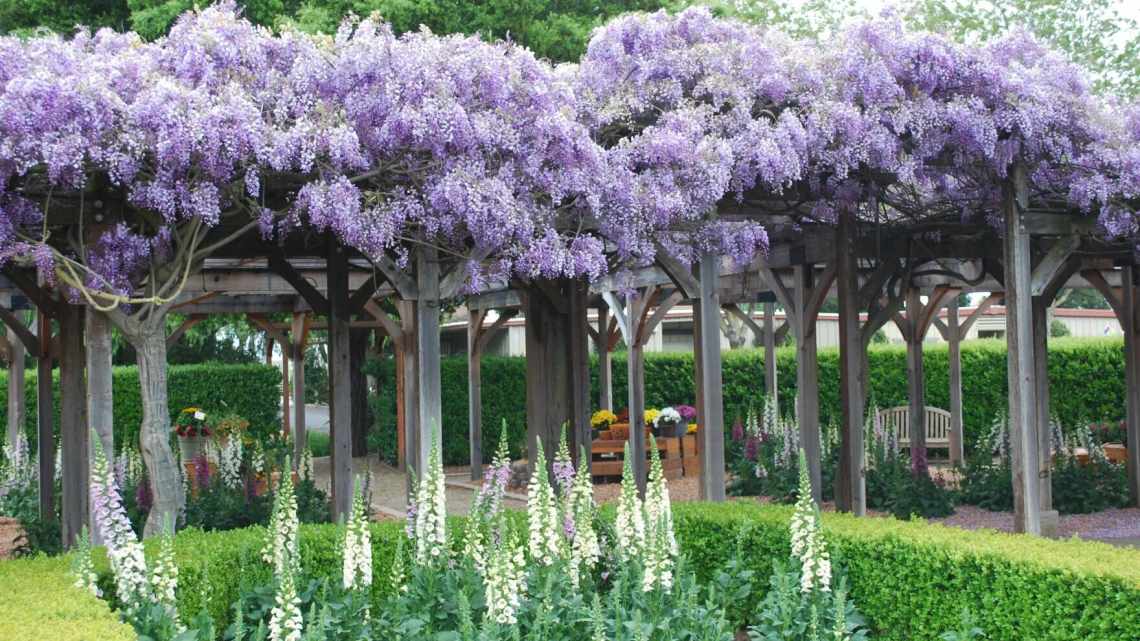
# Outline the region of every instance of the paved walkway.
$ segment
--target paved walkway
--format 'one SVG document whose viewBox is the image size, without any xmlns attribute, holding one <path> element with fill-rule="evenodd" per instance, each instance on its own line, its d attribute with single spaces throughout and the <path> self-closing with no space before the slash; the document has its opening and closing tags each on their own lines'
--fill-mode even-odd
<svg viewBox="0 0 1140 641">
<path fill-rule="evenodd" d="M 354 458 L 354 472 L 360 474 L 367 469 L 371 474 L 372 510 L 376 518 L 403 518 L 407 509 L 406 478 L 404 473 L 378 460 L 376 456 Z M 469 510 L 477 485 L 471 483 L 468 471 L 447 472 L 447 512 L 452 515 L 465 515 Z M 330 487 L 330 462 L 328 457 L 316 457 L 313 464 L 316 483 L 327 492 Z M 525 498 L 513 494 L 506 499 L 505 506 L 512 508 L 525 508 Z"/>
</svg>

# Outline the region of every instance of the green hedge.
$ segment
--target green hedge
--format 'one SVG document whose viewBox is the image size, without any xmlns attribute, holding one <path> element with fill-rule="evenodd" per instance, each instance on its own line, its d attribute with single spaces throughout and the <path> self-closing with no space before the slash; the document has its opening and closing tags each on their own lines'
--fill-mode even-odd
<svg viewBox="0 0 1140 641">
<path fill-rule="evenodd" d="M 963 609 L 970 609 L 991 639 L 1031 639 L 1038 641 L 1133 641 L 1140 637 L 1140 551 L 1077 540 L 1058 541 L 992 532 L 973 532 L 920 522 L 826 514 L 823 525 L 832 553 L 847 570 L 853 598 L 883 640 L 932 640 L 958 625 Z M 746 565 L 756 571 L 756 585 L 766 587 L 773 560 L 787 558 L 789 508 L 741 501 L 723 504 L 686 503 L 674 505 L 678 540 L 700 579 L 707 580 L 735 553 L 738 534 L 747 527 L 743 546 Z M 114 615 L 72 589 L 63 560 L 34 560 L 0 563 L 0 590 L 18 588 L 17 597 L 0 599 L 0 639 L 39 639 L 35 632 L 50 629 L 59 641 L 120 638 L 112 635 L 96 636 L 92 631 L 113 629 Z M 245 588 L 268 582 L 269 569 L 259 556 L 265 530 L 252 528 L 221 533 L 183 532 L 176 539 L 176 554 L 180 570 L 179 602 L 182 616 L 191 617 L 204 607 L 221 623 L 230 620 L 228 607 Z M 302 566 L 311 574 L 339 578 L 339 529 L 331 524 L 301 527 Z M 373 525 L 375 600 L 384 597 L 396 538 L 402 535 L 403 523 L 392 521 Z M 21 635 L 3 635 L 3 626 L 13 620 L 22 622 Z M 39 628 L 72 617 L 77 622 L 68 628 Z M 755 593 L 747 609 L 753 609 L 761 595 Z M 105 562 L 98 565 L 107 589 Z"/>
<path fill-rule="evenodd" d="M 1140 638 L 1140 551 L 1074 539 L 1060 541 L 986 531 L 974 532 L 932 524 L 880 518 L 858 518 L 841 514 L 824 514 L 825 535 L 836 562 L 846 568 L 854 602 L 873 625 L 876 639 L 934 641 L 942 633 L 958 627 L 963 610 L 970 610 L 990 639 L 1048 641 L 1133 641 Z M 772 559 L 789 555 L 788 529 L 791 507 L 763 506 L 744 501 L 724 504 L 688 504 L 675 506 L 678 539 L 701 578 L 706 580 L 734 551 L 742 524 L 751 525 L 742 547 L 761 585 L 766 587 Z"/>
<path fill-rule="evenodd" d="M 1123 342 L 1119 339 L 1064 339 L 1051 339 L 1049 369 L 1051 379 L 1053 408 L 1066 427 L 1084 422 L 1123 419 L 1124 403 Z M 962 350 L 964 423 L 968 450 L 988 432 L 993 419 L 1007 404 L 1006 349 L 1003 341 L 983 340 L 964 342 Z M 507 419 L 512 446 L 521 443 L 525 425 L 526 361 L 520 357 L 487 357 L 482 366 L 485 455 L 491 456 L 497 443 L 500 420 Z M 443 452 L 446 465 L 460 465 L 469 461 L 466 357 L 453 357 L 442 360 L 442 385 L 444 438 Z M 646 356 L 646 405 L 652 407 L 694 402 L 692 355 L 688 353 L 651 353 Z M 729 419 L 749 405 L 760 401 L 765 393 L 762 350 L 732 350 L 723 353 L 724 403 Z M 871 396 L 881 409 L 907 404 L 906 355 L 904 346 L 872 346 L 869 355 Z M 381 452 L 391 457 L 394 451 L 395 431 L 394 369 L 391 361 L 370 364 L 382 381 L 382 395 L 375 400 L 378 420 L 377 436 Z M 838 421 L 840 415 L 838 350 L 819 350 L 820 412 L 823 425 Z M 933 344 L 925 348 L 926 405 L 948 408 L 948 352 L 945 344 Z M 793 348 L 781 348 L 777 353 L 781 402 L 784 413 L 791 413 L 795 395 L 795 353 Z M 612 371 L 615 406 L 624 407 L 627 396 L 625 353 L 614 355 Z M 597 400 L 597 360 L 591 360 L 591 401 Z"/>
<path fill-rule="evenodd" d="M 251 421 L 251 429 L 263 434 L 279 427 L 280 373 L 276 368 L 259 364 L 207 364 L 169 366 L 168 371 L 168 400 L 172 417 L 187 406 L 199 406 L 210 412 L 221 414 L 235 412 Z M 138 443 L 138 434 L 142 418 L 141 393 L 136 367 L 116 367 L 113 371 L 114 416 L 116 448 L 123 443 Z M 36 444 L 36 371 L 30 369 L 26 372 L 25 391 L 27 413 L 25 424 L 30 444 Z M 7 370 L 0 373 L 0 419 L 6 422 L 7 400 Z M 59 412 L 58 370 L 53 374 L 56 417 Z"/>
<path fill-rule="evenodd" d="M 64 557 L 42 557 L 34 559 L 0 562 L 0 640 L 13 641 L 134 641 L 136 636 L 130 627 L 121 623 L 105 602 L 74 587 L 74 581 L 69 574 L 69 560 Z"/>
</svg>

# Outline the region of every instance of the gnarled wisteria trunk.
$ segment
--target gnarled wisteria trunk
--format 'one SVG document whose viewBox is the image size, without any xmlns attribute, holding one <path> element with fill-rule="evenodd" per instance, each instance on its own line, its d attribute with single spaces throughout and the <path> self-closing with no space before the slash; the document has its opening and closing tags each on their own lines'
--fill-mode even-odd
<svg viewBox="0 0 1140 641">
<path fill-rule="evenodd" d="M 178 462 L 170 446 L 171 426 L 167 390 L 167 351 L 164 320 L 165 314 L 156 314 L 157 319 L 153 317 L 124 330 L 124 334 L 136 350 L 143 412 L 140 433 L 140 449 L 146 466 L 153 497 L 153 503 L 144 530 L 144 537 L 161 533 L 165 522 L 176 523 L 180 508 L 184 501 L 182 480 Z"/>
</svg>

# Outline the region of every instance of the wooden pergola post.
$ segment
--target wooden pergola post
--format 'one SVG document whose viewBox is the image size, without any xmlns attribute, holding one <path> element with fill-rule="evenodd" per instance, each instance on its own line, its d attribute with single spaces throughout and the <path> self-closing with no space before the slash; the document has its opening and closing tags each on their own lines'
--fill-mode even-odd
<svg viewBox="0 0 1140 641">
<path fill-rule="evenodd" d="M 417 371 L 418 389 L 418 429 L 416 469 L 422 475 L 428 468 L 432 442 L 442 449 L 442 416 L 440 347 L 440 268 L 437 249 L 426 245 L 417 252 L 416 271 L 418 298 L 416 308 Z"/>
<path fill-rule="evenodd" d="M 700 473 L 700 499 L 710 501 L 723 501 L 725 497 L 725 460 L 723 391 L 722 386 L 722 365 L 720 343 L 720 305 L 718 291 L 720 256 L 705 253 L 701 258 L 699 266 L 701 333 L 699 338 L 700 348 L 701 403 L 704 421 L 701 426 Z"/>
<path fill-rule="evenodd" d="M 87 417 L 90 430 L 98 438 L 105 456 L 111 459 L 115 454 L 113 432 L 113 381 L 112 358 L 112 337 L 110 321 L 103 313 L 89 307 L 85 316 L 86 362 L 87 384 Z M 91 529 L 91 538 L 96 545 L 101 544 L 101 537 L 96 527 Z M 94 447 L 90 447 L 90 452 L 94 452 Z"/>
<path fill-rule="evenodd" d="M 467 327 L 467 352 L 469 420 L 470 478 L 476 482 L 482 478 L 482 411 L 481 388 L 481 347 L 479 337 L 486 311 L 482 309 L 468 310 Z"/>
<path fill-rule="evenodd" d="M 60 426 L 62 477 L 61 527 L 64 547 L 71 547 L 77 540 L 89 517 L 88 491 L 89 467 L 89 432 L 85 419 L 86 390 L 84 374 L 86 356 L 84 346 L 84 308 L 76 305 L 63 304 L 59 318 L 60 328 L 60 387 L 61 407 Z"/>
<path fill-rule="evenodd" d="M 597 308 L 597 338 L 595 342 L 598 363 L 599 409 L 605 409 L 613 411 L 612 372 L 612 350 L 610 340 L 616 328 L 610 327 L 610 314 L 607 306 L 602 305 Z"/>
<path fill-rule="evenodd" d="M 926 444 L 924 361 L 923 347 L 925 332 L 920 319 L 923 312 L 923 306 L 918 288 L 909 287 L 906 297 L 906 313 L 908 329 L 905 334 L 907 349 L 908 396 L 909 416 L 909 446 L 912 469 L 926 474 L 927 451 Z"/>
<path fill-rule="evenodd" d="M 1140 292 L 1137 285 L 1138 268 L 1134 265 L 1126 265 L 1122 271 L 1121 314 L 1119 314 L 1125 338 L 1126 412 L 1126 426 L 1128 445 L 1126 462 L 1130 495 L 1132 505 L 1140 507 Z"/>
<path fill-rule="evenodd" d="M 299 461 L 307 447 L 307 434 L 305 396 L 305 365 L 304 356 L 307 345 L 308 335 L 308 314 L 304 312 L 293 312 L 291 323 L 291 341 L 293 346 L 291 355 L 292 377 L 292 399 L 294 446 L 294 459 Z"/>
<path fill-rule="evenodd" d="M 52 350 L 51 319 L 42 308 L 37 308 L 37 334 L 39 341 L 39 352 L 37 360 L 37 427 L 40 518 L 49 521 L 54 519 L 54 486 L 55 464 L 54 421 L 52 366 Z"/>
<path fill-rule="evenodd" d="M 330 449 L 332 474 L 332 500 L 334 520 L 347 519 L 351 511 L 353 489 L 351 440 L 352 412 L 350 381 L 350 318 L 347 256 L 344 249 L 335 242 L 330 242 L 327 260 L 328 335 L 329 349 L 329 400 L 331 445 Z"/>
<path fill-rule="evenodd" d="M 842 411 L 842 421 L 840 429 L 840 472 L 836 490 L 836 503 L 840 510 L 849 511 L 859 517 L 866 514 L 864 423 L 864 393 L 862 375 L 862 345 L 858 301 L 859 285 L 855 246 L 854 220 L 852 216 L 840 214 L 836 244 L 836 279 L 838 292 L 840 351 L 840 392 Z"/>
<path fill-rule="evenodd" d="M 569 334 L 568 339 L 569 388 L 570 402 L 568 438 L 570 442 L 571 455 L 577 466 L 590 469 L 592 457 L 589 450 L 592 440 L 592 432 L 590 423 L 589 374 L 589 339 L 588 308 L 589 286 L 584 280 L 571 280 L 567 284 Z M 586 452 L 584 460 L 581 455 L 583 447 Z"/>
<path fill-rule="evenodd" d="M 763 303 L 764 320 L 763 333 L 766 402 L 775 403 L 778 415 L 778 367 L 776 353 L 775 306 L 774 302 L 768 301 Z"/>
<path fill-rule="evenodd" d="M 14 326 L 8 326 L 6 332 L 8 347 L 8 359 L 9 365 L 7 387 L 7 442 L 14 447 L 19 436 L 25 428 L 26 417 L 25 394 L 25 370 L 27 350 L 19 333 Z M 11 299 L 10 295 L 5 295 L 4 300 L 0 302 L 11 317 L 13 323 L 21 322 L 10 309 Z"/>
<path fill-rule="evenodd" d="M 1010 419 L 1010 435 L 1013 471 L 1015 531 L 1041 535 L 1040 484 L 1037 478 L 1039 451 L 1036 435 L 1036 397 L 1031 288 L 1032 271 L 1030 237 L 1024 225 L 1023 217 L 1028 201 L 1027 179 L 1024 166 L 1016 163 L 1011 169 L 1009 180 L 1004 187 L 1003 206 L 1005 223 L 1004 254 Z"/>
<path fill-rule="evenodd" d="M 818 357 L 816 337 L 816 314 L 811 311 L 811 302 L 814 276 L 812 265 L 794 265 L 794 306 L 796 318 L 797 388 L 797 401 L 800 444 L 806 456 L 812 487 L 813 500 L 822 502 L 822 452 L 819 419 L 819 400 Z M 830 285 L 822 285 L 825 290 Z"/>
<path fill-rule="evenodd" d="M 949 444 L 949 461 L 951 465 L 961 465 L 964 461 L 964 436 L 961 364 L 961 340 L 958 297 L 954 296 L 949 302 L 947 319 L 948 371 L 950 425 Z"/>
</svg>

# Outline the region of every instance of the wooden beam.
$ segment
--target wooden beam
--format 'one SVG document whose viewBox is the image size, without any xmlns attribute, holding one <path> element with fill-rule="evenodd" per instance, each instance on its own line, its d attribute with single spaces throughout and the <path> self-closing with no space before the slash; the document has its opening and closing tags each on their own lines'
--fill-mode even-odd
<svg viewBox="0 0 1140 641">
<path fill-rule="evenodd" d="M 1123 323 L 1128 314 L 1124 307 L 1122 296 L 1108 284 L 1102 273 L 1098 270 L 1085 270 L 1081 272 L 1081 276 L 1104 297 L 1110 306 L 1114 311 L 1118 319 Z"/>
<path fill-rule="evenodd" d="M 7 308 L 7 306 L 0 305 L 0 320 L 10 329 L 9 336 L 14 335 L 21 343 L 26 351 L 33 356 L 38 357 L 40 353 L 41 344 L 36 335 L 20 320 L 16 314 Z"/>
<path fill-rule="evenodd" d="M 778 365 L 776 361 L 776 350 L 777 338 L 774 326 L 775 304 L 771 302 L 764 302 L 763 306 L 764 314 L 764 327 L 763 334 L 766 402 L 775 403 L 778 409 Z M 786 322 L 781 329 L 788 330 L 789 326 Z"/>
<path fill-rule="evenodd" d="M 62 312 L 62 304 L 54 298 L 50 292 L 39 285 L 35 280 L 22 271 L 5 267 L 0 272 L 35 305 L 37 309 L 41 311 L 50 318 L 55 318 Z"/>
<path fill-rule="evenodd" d="M 662 268 L 685 299 L 696 298 L 700 293 L 700 285 L 697 279 L 693 276 L 692 272 L 675 257 L 658 244 L 655 256 L 656 261 Z"/>
<path fill-rule="evenodd" d="M 393 319 L 374 301 L 369 300 L 365 303 L 364 310 L 372 316 L 383 327 L 387 334 L 395 340 L 399 339 L 403 334 L 402 326 Z"/>
<path fill-rule="evenodd" d="M 757 261 L 758 269 L 771 290 L 776 296 L 778 301 L 784 310 L 789 323 L 793 322 L 793 317 L 796 307 L 794 303 L 794 297 L 782 281 L 772 270 L 766 260 L 762 258 Z"/>
<path fill-rule="evenodd" d="M 633 333 L 630 324 L 630 319 L 626 309 L 619 302 L 614 292 L 608 291 L 602 294 L 603 299 L 607 304 L 613 314 L 621 333 L 621 334 L 627 345 L 631 345 L 634 341 L 632 338 Z"/>
<path fill-rule="evenodd" d="M 1031 283 L 1032 275 L 1030 237 L 1022 219 L 1028 198 L 1026 168 L 1019 163 L 1011 168 L 1010 178 L 1005 186 L 1002 207 L 1005 221 L 1004 250 L 1006 309 L 1010 419 L 1010 436 L 1013 470 L 1015 530 L 1037 535 L 1041 534 L 1038 471 L 1038 450 L 1036 438 L 1035 401 Z"/>
<path fill-rule="evenodd" d="M 965 340 L 972 326 L 996 303 L 1004 298 L 1004 292 L 991 292 L 984 300 L 979 303 L 962 324 L 960 328 L 960 339 Z"/>
<path fill-rule="evenodd" d="M 408 300 L 414 300 L 418 298 L 418 287 L 416 282 L 407 274 L 405 270 L 401 269 L 387 256 L 382 255 L 373 259 L 373 263 L 384 274 L 385 278 L 389 281 L 399 294 L 401 299 Z"/>
<path fill-rule="evenodd" d="M 833 262 L 826 267 L 813 287 L 807 305 L 806 312 L 813 323 L 818 316 L 820 310 L 825 301 L 836 278 L 836 267 Z"/>
<path fill-rule="evenodd" d="M 488 327 L 481 328 L 479 333 L 477 345 L 481 353 L 484 351 L 494 335 L 504 327 L 506 323 L 517 315 L 520 310 L 514 309 L 501 311 L 495 321 Z"/>
<path fill-rule="evenodd" d="M 641 340 L 643 344 L 647 344 L 649 338 L 653 333 L 658 325 L 663 321 L 668 312 L 677 304 L 683 300 L 684 296 L 682 292 L 675 291 L 658 303 L 656 308 L 653 313 L 643 324 L 641 330 Z"/>
<path fill-rule="evenodd" d="M 373 273 L 369 278 L 354 291 L 350 297 L 349 302 L 350 311 L 354 314 L 358 314 L 363 310 L 365 303 L 371 299 L 378 289 L 380 284 L 380 279 Z"/>
<path fill-rule="evenodd" d="M 306 301 L 313 310 L 320 314 L 325 315 L 330 314 L 330 301 L 311 283 L 307 280 L 286 260 L 281 252 L 278 251 L 270 254 L 268 261 L 269 268 L 290 283 L 293 287 Z M 335 286 L 331 279 L 332 266 L 325 266 L 329 273 L 328 285 L 330 290 Z M 344 264 L 345 276 L 344 286 L 347 290 L 347 264 Z M 336 286 L 340 285 L 339 281 Z"/>
<path fill-rule="evenodd" d="M 1042 296 L 1064 267 L 1070 256 L 1080 246 L 1080 238 L 1076 236 L 1066 236 L 1057 240 L 1040 260 L 1033 270 L 1031 278 L 1031 295 L 1037 297 Z"/>
</svg>

